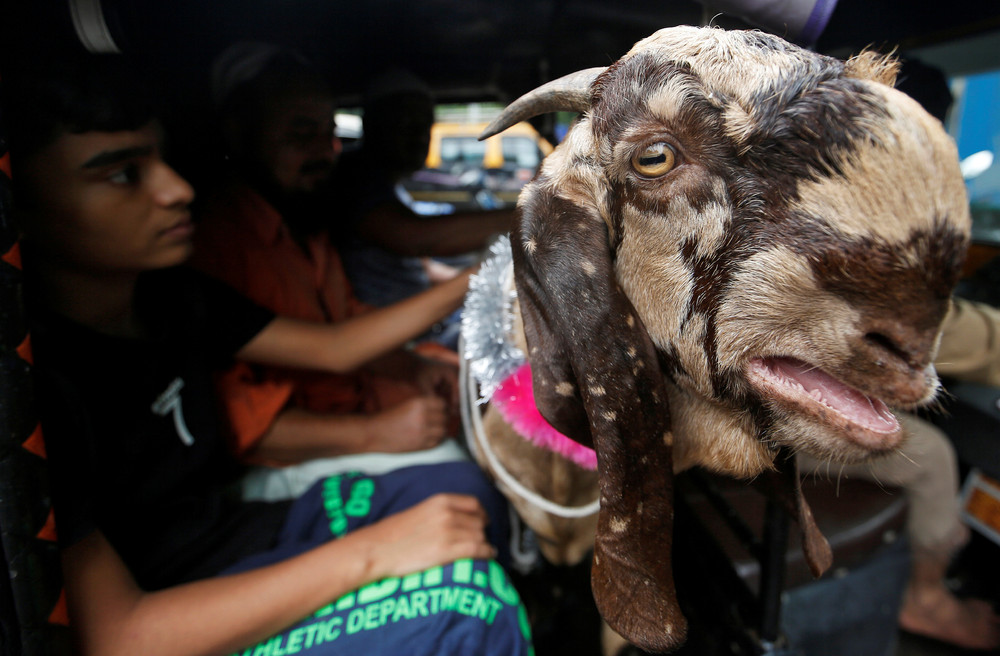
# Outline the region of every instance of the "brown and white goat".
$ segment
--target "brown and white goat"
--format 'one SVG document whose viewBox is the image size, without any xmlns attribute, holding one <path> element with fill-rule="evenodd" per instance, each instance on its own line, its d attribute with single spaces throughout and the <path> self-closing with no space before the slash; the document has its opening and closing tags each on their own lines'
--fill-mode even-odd
<svg viewBox="0 0 1000 656">
<path fill-rule="evenodd" d="M 765 33 L 675 26 L 646 37 L 616 63 L 551 82 L 510 105 L 484 136 L 537 114 L 564 109 L 582 114 L 519 199 L 519 221 L 511 237 L 517 296 L 537 407 L 554 428 L 597 451 L 599 503 L 591 582 L 600 613 L 616 632 L 648 651 L 668 651 L 684 641 L 685 623 L 676 602 L 671 569 L 672 473 L 696 465 L 737 477 L 782 480 L 798 508 L 812 558 L 820 569 L 830 556 L 797 493 L 795 470 L 776 472 L 782 450 L 802 450 L 829 460 L 856 460 L 897 448 L 903 435 L 891 409 L 909 409 L 930 401 L 939 387 L 931 362 L 970 234 L 967 201 L 954 146 L 939 124 L 909 97 L 893 89 L 895 62 L 868 53 L 846 62 L 809 52 Z M 500 448 L 512 470 L 531 471 L 513 445 Z M 546 460 L 533 470 L 547 474 L 553 465 Z"/>
</svg>

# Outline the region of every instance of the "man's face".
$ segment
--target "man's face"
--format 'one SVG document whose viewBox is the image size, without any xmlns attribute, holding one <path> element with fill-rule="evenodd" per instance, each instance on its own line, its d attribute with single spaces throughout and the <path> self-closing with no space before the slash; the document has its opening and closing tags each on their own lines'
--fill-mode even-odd
<svg viewBox="0 0 1000 656">
<path fill-rule="evenodd" d="M 429 149 L 431 130 L 434 120 L 434 104 L 428 96 L 410 94 L 388 98 L 367 109 L 364 119 L 366 149 L 370 149 L 389 170 L 409 174 L 423 167 Z"/>
<path fill-rule="evenodd" d="M 263 119 L 257 127 L 252 156 L 283 192 L 292 194 L 313 192 L 329 180 L 341 149 L 340 141 L 334 135 L 334 102 L 330 96 L 316 93 L 302 93 L 280 99 L 271 107 L 263 112 Z"/>
<path fill-rule="evenodd" d="M 54 142 L 20 164 L 13 174 L 19 177 L 27 197 L 22 214 L 26 241 L 62 266 L 93 274 L 133 273 L 180 264 L 190 255 L 193 229 L 189 209 L 194 193 L 192 187 L 161 159 L 159 130 L 157 124 L 152 123 L 135 131 L 64 134 Z"/>
</svg>

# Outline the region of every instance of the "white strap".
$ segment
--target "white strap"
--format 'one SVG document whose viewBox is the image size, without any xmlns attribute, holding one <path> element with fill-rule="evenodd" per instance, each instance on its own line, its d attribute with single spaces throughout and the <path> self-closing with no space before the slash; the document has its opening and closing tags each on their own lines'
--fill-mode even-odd
<svg viewBox="0 0 1000 656">
<path fill-rule="evenodd" d="M 105 19 L 100 0 L 70 0 L 69 8 L 74 29 L 81 43 L 89 52 L 98 54 L 107 53 L 120 54 L 121 50 L 115 42 L 110 29 Z"/>
<path fill-rule="evenodd" d="M 486 437 L 481 415 L 477 408 L 473 407 L 478 396 L 477 382 L 469 374 L 466 358 L 461 357 L 459 375 L 461 391 L 460 410 L 467 445 L 473 454 L 482 453 L 496 476 L 512 493 L 547 513 L 564 518 L 583 518 L 597 513 L 600 505 L 599 498 L 583 506 L 568 507 L 557 504 L 541 496 L 524 486 L 511 474 L 504 467 L 493 452 Z M 465 352 L 460 346 L 459 353 Z"/>
</svg>

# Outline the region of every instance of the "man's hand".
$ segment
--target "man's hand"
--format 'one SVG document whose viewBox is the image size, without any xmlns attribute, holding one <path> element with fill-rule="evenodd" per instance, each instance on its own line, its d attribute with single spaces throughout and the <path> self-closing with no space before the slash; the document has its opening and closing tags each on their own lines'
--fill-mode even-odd
<svg viewBox="0 0 1000 656">
<path fill-rule="evenodd" d="M 371 436 L 368 450 L 380 452 L 406 452 L 427 449 L 438 445 L 447 435 L 447 428 L 448 415 L 445 401 L 437 396 L 428 395 L 411 398 L 372 417 L 370 421 Z"/>
<path fill-rule="evenodd" d="M 422 358 L 415 374 L 414 381 L 421 393 L 428 395 L 435 395 L 446 401 L 449 405 L 450 411 L 457 412 L 459 399 L 458 378 L 457 366 L 437 360 Z"/>
</svg>

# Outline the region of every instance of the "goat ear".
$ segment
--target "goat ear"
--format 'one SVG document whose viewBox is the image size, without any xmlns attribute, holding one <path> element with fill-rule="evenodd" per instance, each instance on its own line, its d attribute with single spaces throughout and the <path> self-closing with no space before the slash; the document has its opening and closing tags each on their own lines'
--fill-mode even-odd
<svg viewBox="0 0 1000 656">
<path fill-rule="evenodd" d="M 684 640 L 687 624 L 677 604 L 671 565 L 673 506 L 672 438 L 665 386 L 653 344 L 634 309 L 615 279 L 606 225 L 595 209 L 555 195 L 541 178 L 522 195 L 520 219 L 512 237 L 515 277 L 532 369 L 536 403 L 541 413 L 561 432 L 596 449 L 601 502 L 593 559 L 592 588 L 599 611 L 614 631 L 648 652 L 670 651 Z"/>
</svg>

